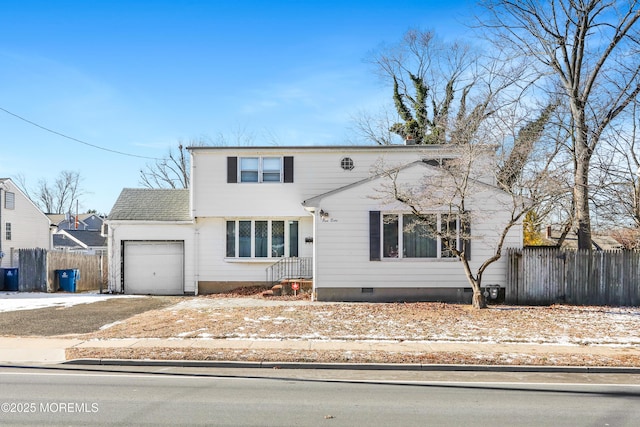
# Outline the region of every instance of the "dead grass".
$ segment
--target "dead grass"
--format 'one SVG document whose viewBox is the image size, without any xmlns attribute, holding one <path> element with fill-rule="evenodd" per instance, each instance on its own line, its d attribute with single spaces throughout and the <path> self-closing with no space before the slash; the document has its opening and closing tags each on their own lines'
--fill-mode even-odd
<svg viewBox="0 0 640 427">
<path fill-rule="evenodd" d="M 630 347 L 640 345 L 640 308 L 580 307 L 559 305 L 547 307 L 521 307 L 497 305 L 484 310 L 476 310 L 467 305 L 434 303 L 321 303 L 305 301 L 308 296 L 278 297 L 279 305 L 268 305 L 274 300 L 265 300 L 258 294 L 248 291 L 239 298 L 237 294 L 188 298 L 174 306 L 142 313 L 94 333 L 83 335 L 89 339 L 135 338 L 218 339 L 339 340 L 398 340 L 438 342 L 552 344 L 589 346 L 594 345 L 618 345 Z M 640 357 L 634 354 L 622 355 L 590 354 L 586 353 L 532 355 L 528 354 L 443 352 L 437 353 L 410 353 L 371 351 L 350 352 L 346 351 L 216 350 L 194 348 L 76 349 L 68 351 L 68 358 L 96 357 L 101 358 L 151 359 L 232 360 L 284 362 L 300 361 L 370 363 L 426 363 L 621 366 L 640 366 Z"/>
</svg>

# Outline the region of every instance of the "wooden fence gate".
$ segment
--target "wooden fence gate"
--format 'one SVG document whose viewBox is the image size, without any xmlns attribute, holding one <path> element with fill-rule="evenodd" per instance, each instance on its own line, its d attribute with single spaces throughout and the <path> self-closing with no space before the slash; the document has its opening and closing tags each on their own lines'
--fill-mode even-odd
<svg viewBox="0 0 640 427">
<path fill-rule="evenodd" d="M 531 248 L 521 249 L 507 249 L 507 255 L 509 260 L 505 293 L 505 302 L 512 304 L 533 305 L 545 305 L 557 303 L 564 303 L 578 305 L 628 306 L 640 306 L 640 251 L 608 251 L 564 250 L 556 248 Z"/>
</svg>

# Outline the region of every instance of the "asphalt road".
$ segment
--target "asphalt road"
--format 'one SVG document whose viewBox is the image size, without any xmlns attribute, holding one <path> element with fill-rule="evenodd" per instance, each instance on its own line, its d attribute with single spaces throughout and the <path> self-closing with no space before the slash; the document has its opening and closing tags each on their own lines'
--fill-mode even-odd
<svg viewBox="0 0 640 427">
<path fill-rule="evenodd" d="M 101 326 L 121 320 L 146 311 L 165 307 L 178 302 L 181 297 L 161 296 L 149 296 L 137 298 L 114 298 L 88 304 L 80 304 L 69 307 L 54 307 L 30 310 L 24 310 L 4 312 L 0 312 L 0 334 L 6 336 L 53 336 L 57 335 L 89 333 L 98 330 Z"/>
<path fill-rule="evenodd" d="M 222 377 L 209 375 L 203 370 L 199 374 L 114 372 L 25 369 L 0 369 L 0 425 L 146 425 L 311 426 L 411 426 L 508 425 L 531 426 L 549 425 L 560 426 L 635 426 L 640 418 L 640 384 L 621 385 L 593 383 L 532 383 L 524 381 L 409 381 L 389 383 L 382 380 L 361 382 L 350 380 L 350 372 L 343 372 L 341 377 L 319 380 L 283 378 L 255 378 L 250 376 Z"/>
</svg>

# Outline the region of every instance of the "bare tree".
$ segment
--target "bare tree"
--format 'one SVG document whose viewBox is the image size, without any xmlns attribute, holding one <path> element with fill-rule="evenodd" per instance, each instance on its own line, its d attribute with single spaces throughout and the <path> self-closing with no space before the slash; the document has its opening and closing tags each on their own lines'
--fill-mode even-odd
<svg viewBox="0 0 640 427">
<path fill-rule="evenodd" d="M 528 171 L 519 178 L 518 184 L 506 189 L 491 185 L 481 175 L 492 162 L 491 157 L 495 147 L 483 144 L 460 144 L 455 146 L 454 157 L 436 169 L 431 167 L 418 182 L 403 178 L 404 168 L 381 168 L 381 173 L 386 179 L 379 189 L 378 197 L 386 206 L 393 206 L 394 202 L 400 202 L 400 209 L 408 209 L 415 219 L 405 226 L 404 232 L 416 233 L 441 242 L 443 251 L 458 259 L 473 291 L 472 304 L 474 308 L 485 308 L 487 303 L 483 291 L 483 277 L 488 268 L 502 257 L 503 250 L 512 229 L 520 224 L 527 213 L 533 208 L 557 195 L 555 179 L 547 170 Z M 483 259 L 469 259 L 471 242 L 479 237 L 490 250 L 490 255 Z M 483 231 L 472 231 L 480 223 L 484 224 Z"/>
<path fill-rule="evenodd" d="M 431 168 L 419 181 L 409 182 L 401 178 L 403 168 L 384 168 L 381 173 L 388 178 L 380 190 L 381 198 L 387 203 L 399 202 L 402 208 L 409 210 L 417 220 L 411 224 L 418 232 L 439 240 L 450 254 L 459 259 L 473 293 L 472 305 L 477 308 L 484 308 L 486 304 L 482 286 L 483 276 L 489 267 L 501 258 L 503 249 L 511 230 L 522 222 L 524 216 L 531 210 L 552 202 L 563 194 L 559 183 L 563 170 L 556 173 L 556 165 L 553 161 L 554 149 L 533 151 L 534 144 L 544 133 L 544 126 L 553 110 L 553 103 L 548 104 L 532 121 L 529 109 L 523 107 L 524 98 L 519 90 L 512 90 L 518 75 L 495 71 L 501 68 L 492 68 L 490 72 L 477 80 L 472 110 L 461 109 L 449 123 L 446 132 L 453 157 L 442 163 L 436 172 Z M 473 223 L 492 223 L 492 230 L 482 237 L 484 244 L 491 248 L 491 255 L 482 260 L 468 258 L 469 244 L 462 243 L 478 238 L 478 231 L 473 232 Z M 440 227 L 434 225 L 434 212 L 439 212 Z"/>
<path fill-rule="evenodd" d="M 403 143 L 399 135 L 391 130 L 396 121 L 388 110 L 383 110 L 377 113 L 372 113 L 368 111 L 361 111 L 352 117 L 353 127 L 356 133 L 360 135 L 366 142 L 373 142 L 378 145 L 391 145 Z"/>
<path fill-rule="evenodd" d="M 593 180 L 596 184 L 591 197 L 595 213 L 595 219 L 598 226 L 605 229 L 632 228 L 640 229 L 640 173 L 639 138 L 638 125 L 640 125 L 640 111 L 637 101 L 624 116 L 629 119 L 609 129 L 604 137 L 598 155 L 594 161 L 594 167 Z"/>
<path fill-rule="evenodd" d="M 466 44 L 458 43 L 445 43 L 439 40 L 433 32 L 413 29 L 406 32 L 400 43 L 380 49 L 369 60 L 383 79 L 392 85 L 392 97 L 398 119 L 390 124 L 388 131 L 413 144 L 424 144 L 445 143 L 447 139 L 446 133 L 450 126 L 448 122 L 455 113 L 452 103 L 456 95 L 461 105 L 458 110 L 464 109 L 464 104 L 470 91 L 474 84 L 473 66 L 477 65 L 477 57 Z M 392 139 L 377 130 L 380 123 L 385 123 L 389 116 L 374 120 L 369 117 L 361 115 L 356 121 L 356 127 L 362 135 L 380 144 L 390 143 Z"/>
<path fill-rule="evenodd" d="M 579 248 L 591 250 L 590 181 L 591 161 L 603 133 L 638 95 L 640 91 L 640 35 L 639 30 L 640 8 L 636 0 L 605 2 L 601 0 L 549 0 L 542 3 L 536 0 L 485 0 L 483 4 L 491 17 L 482 22 L 483 27 L 495 30 L 500 48 L 509 48 L 525 56 L 536 59 L 542 71 L 558 82 L 561 89 L 559 95 L 565 99 L 571 113 L 572 143 L 571 151 L 574 162 L 574 182 L 573 201 Z"/>
<path fill-rule="evenodd" d="M 140 170 L 140 183 L 148 188 L 189 188 L 190 178 L 190 157 L 183 142 L 179 141 L 176 153 L 172 148 L 166 157 L 151 164 L 147 164 L 145 168 Z"/>
<path fill-rule="evenodd" d="M 186 142 L 182 140 L 178 140 L 177 150 L 171 148 L 167 156 L 152 163 L 147 164 L 144 169 L 140 169 L 140 183 L 147 188 L 189 188 L 190 182 L 190 155 L 186 147 L 193 146 L 205 146 L 252 145 L 255 139 L 255 135 L 244 128 L 238 127 L 233 133 L 227 136 L 221 133 L 214 138 L 204 137 L 194 138 Z M 271 141 L 274 145 L 277 145 L 277 138 L 273 135 L 264 135 L 264 138 Z"/>
<path fill-rule="evenodd" d="M 53 182 L 41 178 L 34 190 L 30 190 L 23 175 L 18 175 L 16 179 L 22 191 L 45 213 L 57 214 L 68 213 L 75 210 L 79 202 L 79 200 L 85 193 L 81 186 L 81 177 L 79 172 L 65 170 L 60 172 Z"/>
</svg>

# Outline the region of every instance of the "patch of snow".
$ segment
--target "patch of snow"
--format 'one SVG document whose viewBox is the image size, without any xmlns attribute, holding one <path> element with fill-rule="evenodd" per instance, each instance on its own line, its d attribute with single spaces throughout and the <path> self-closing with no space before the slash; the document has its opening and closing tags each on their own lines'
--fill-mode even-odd
<svg viewBox="0 0 640 427">
<path fill-rule="evenodd" d="M 143 298 L 146 296 L 114 294 L 104 294 L 88 292 L 89 293 L 53 293 L 31 292 L 8 292 L 4 291 L 0 293 L 0 312 L 16 311 L 21 310 L 29 310 L 52 307 L 70 307 L 74 305 L 92 303 L 114 298 Z"/>
<path fill-rule="evenodd" d="M 200 338 L 210 338 L 214 337 L 214 335 L 210 333 L 202 333 L 197 336 Z"/>
<path fill-rule="evenodd" d="M 104 325 L 99 328 L 100 330 L 104 330 L 123 323 L 122 321 L 117 321 L 107 324 Z"/>
</svg>

